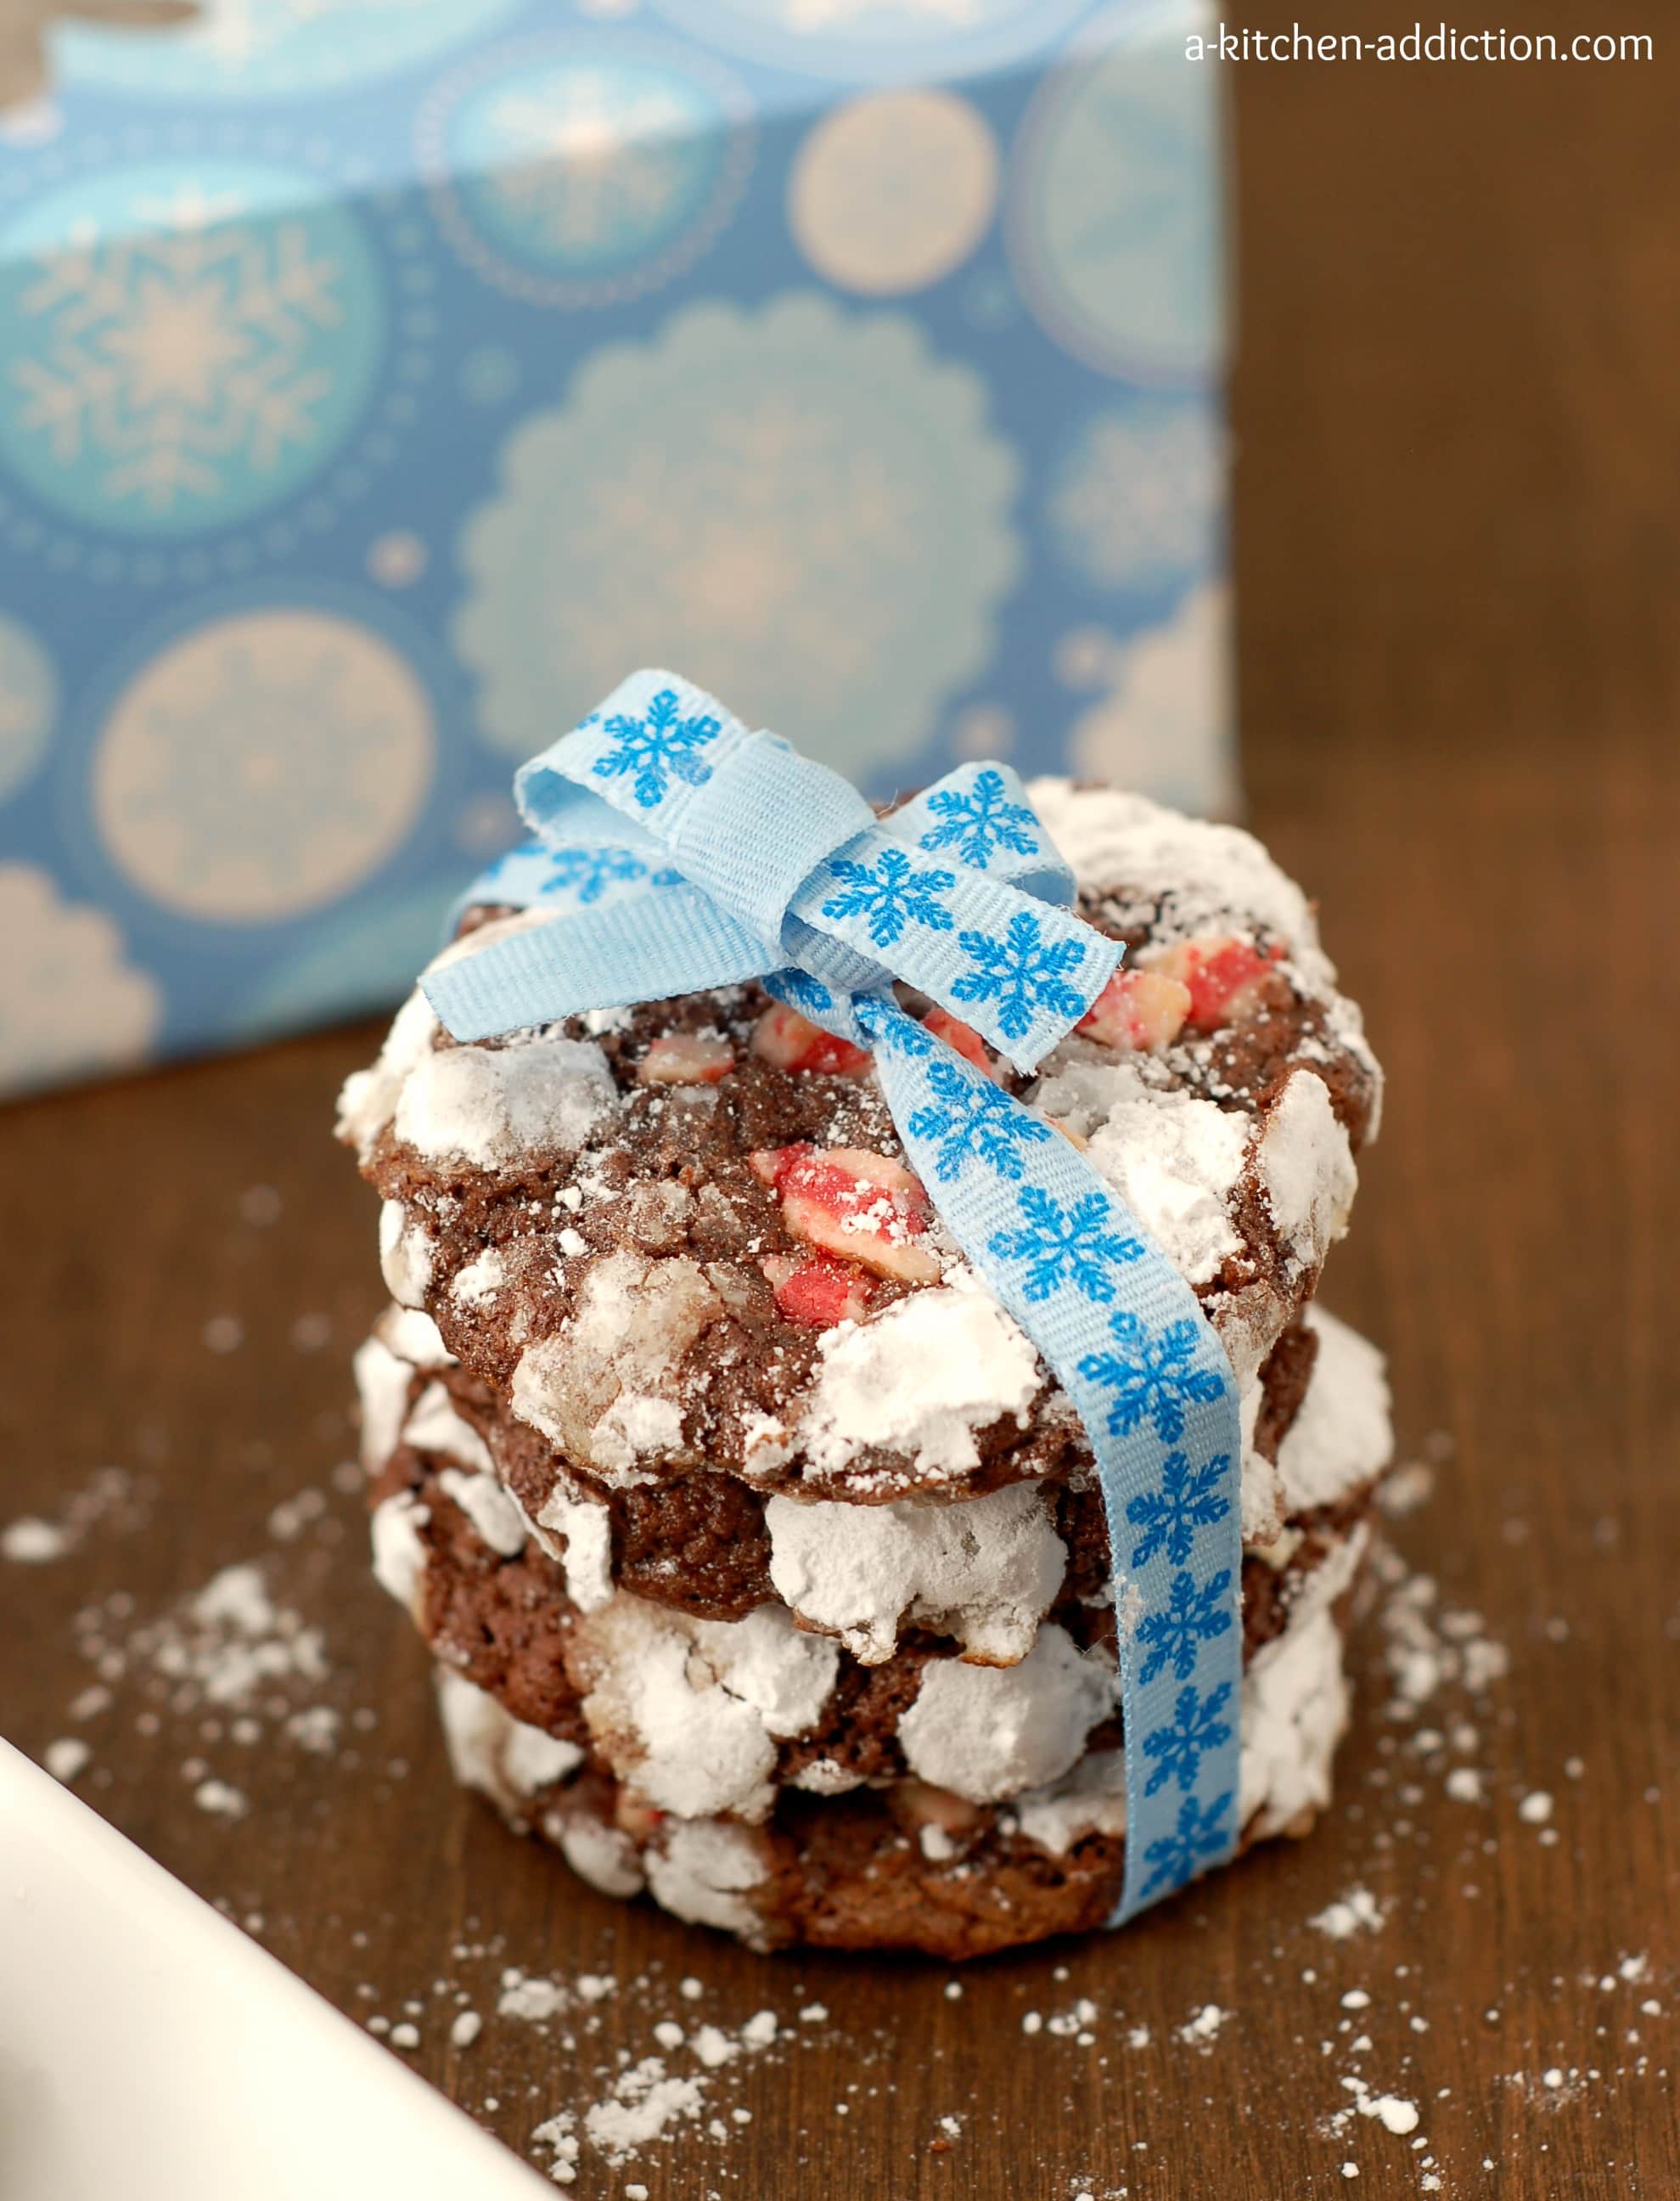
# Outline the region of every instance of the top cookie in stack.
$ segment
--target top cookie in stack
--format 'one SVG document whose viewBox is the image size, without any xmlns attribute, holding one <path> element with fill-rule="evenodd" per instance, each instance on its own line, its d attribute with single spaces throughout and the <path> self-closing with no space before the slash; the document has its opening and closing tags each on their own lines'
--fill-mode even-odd
<svg viewBox="0 0 1680 2201">
<path fill-rule="evenodd" d="M 1014 1792 L 991 1790 L 984 1841 L 1015 1840 L 996 1817 L 1016 1793 L 1114 1755 L 1113 1618 L 1106 1530 L 1080 1420 L 1021 1331 L 944 1231 L 907 1167 L 867 1056 L 746 984 L 457 1045 L 418 993 L 400 1014 L 378 1062 L 346 1085 L 340 1125 L 383 1202 L 380 1245 L 387 1282 L 424 1327 L 385 1324 L 361 1364 L 370 1468 L 383 1503 L 385 1573 L 459 1674 L 475 1656 L 457 1627 L 464 1554 L 476 1537 L 486 1565 L 552 1571 L 520 1594 L 553 1605 L 555 1687 L 539 1724 L 579 1753 L 564 1770 L 643 1864 L 673 1838 L 656 1822 L 647 1719 L 628 1734 L 621 1676 L 602 1665 L 649 1656 L 647 1633 L 620 1629 L 606 1651 L 600 1608 L 647 1605 L 738 1629 L 774 1613 L 777 1656 L 808 1668 L 804 1640 L 833 1639 L 839 1660 L 808 1729 L 834 1726 L 852 1668 L 877 1669 L 912 1654 L 908 1702 L 932 1665 L 1044 1668 L 1050 1630 L 1067 1643 L 1058 1702 L 1034 1699 L 1032 1718 L 1080 1696 L 1071 1758 L 1046 1777 L 1042 1752 Z M 1289 1605 L 1328 1548 L 1278 1461 L 1302 1407 L 1320 1331 L 1303 1318 L 1329 1245 L 1343 1232 L 1355 1185 L 1355 1157 L 1376 1127 L 1379 1075 L 1355 1008 L 1337 992 L 1311 910 L 1250 836 L 1191 821 L 1133 796 L 1045 781 L 1029 790 L 1044 824 L 1080 880 L 1080 913 L 1125 942 L 1119 974 L 1077 1030 L 1026 1077 L 992 1057 L 976 1035 L 902 992 L 903 1003 L 1082 1147 L 1195 1291 L 1231 1360 L 1242 1392 L 1244 1543 L 1290 1594 L 1244 1585 L 1272 1616 L 1250 1652 L 1289 1633 Z M 818 1931 L 820 1904 L 719 1918 L 758 1937 L 908 1940 L 955 1953 L 1087 1920 L 1020 1906 L 973 1941 L 893 1920 Z M 1386 1443 L 1380 1376 L 1369 1353 L 1354 1428 L 1320 1427 L 1314 1441 L 1344 1514 L 1365 1497 Z M 874 1791 L 925 1790 L 914 1808 L 963 1818 L 940 1801 L 899 1740 L 858 1780 Z M 548 919 L 471 910 L 442 962 Z M 765 1829 L 789 1822 L 772 1778 L 768 1806 L 674 1815 Z M 507 1702 L 508 1662 L 481 1667 L 474 1685 Z M 903 1837 L 904 1796 L 870 1854 Z M 814 1855 L 833 1830 L 786 1838 Z"/>
</svg>

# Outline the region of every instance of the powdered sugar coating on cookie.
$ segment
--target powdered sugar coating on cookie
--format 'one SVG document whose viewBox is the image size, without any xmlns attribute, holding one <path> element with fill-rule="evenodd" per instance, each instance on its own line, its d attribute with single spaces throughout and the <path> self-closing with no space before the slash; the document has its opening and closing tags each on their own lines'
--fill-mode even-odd
<svg viewBox="0 0 1680 2201">
<path fill-rule="evenodd" d="M 765 1170 L 776 1156 L 811 1154 L 813 1183 L 840 1165 L 904 1178 L 897 1136 L 866 1062 L 838 1074 L 781 1066 L 752 1043 L 767 1007 L 758 988 L 746 985 L 460 1046 L 448 1039 L 419 995 L 401 1012 L 377 1065 L 347 1084 L 341 1123 L 387 1203 L 382 1233 L 393 1293 L 439 1322 L 452 1349 L 553 1447 L 560 1465 L 611 1490 L 706 1470 L 824 1500 L 964 1495 L 1066 1468 L 1085 1440 L 1058 1386 L 934 1221 L 916 1236 L 915 1268 L 849 1264 L 843 1235 L 835 1276 L 828 1241 Z M 1308 903 L 1248 835 L 1176 817 L 1139 798 L 1042 782 L 1033 798 L 1081 877 L 1084 913 L 1127 939 L 1127 967 L 1142 971 L 1198 942 L 1250 942 L 1227 1030 L 1202 1001 L 1144 1045 L 1075 1032 L 1016 1093 L 1079 1142 L 1200 1296 L 1235 1369 L 1252 1441 L 1263 1364 L 1311 1291 L 1353 1194 L 1355 1147 L 1373 1114 L 1378 1079 L 1353 1010 L 1337 995 Z M 1279 1520 L 1275 1472 L 1249 1443 L 1244 1463 L 1244 1529 L 1261 1541 Z M 642 1075 L 652 1050 L 705 1042 L 718 1074 L 692 1086 Z M 453 962 L 553 917 L 536 912 L 476 923 L 439 960 Z"/>
<path fill-rule="evenodd" d="M 954 1638 L 971 1660 L 1002 1666 L 1025 1658 L 1067 1572 L 1067 1554 L 1039 1488 L 1018 1482 L 957 1505 L 912 1499 L 883 1505 L 800 1501 L 773 1494 L 764 1506 L 770 1541 L 770 1572 L 776 1591 L 804 1625 L 834 1633 L 863 1664 L 879 1664 L 892 1656 L 903 1628 L 916 1624 Z"/>
</svg>

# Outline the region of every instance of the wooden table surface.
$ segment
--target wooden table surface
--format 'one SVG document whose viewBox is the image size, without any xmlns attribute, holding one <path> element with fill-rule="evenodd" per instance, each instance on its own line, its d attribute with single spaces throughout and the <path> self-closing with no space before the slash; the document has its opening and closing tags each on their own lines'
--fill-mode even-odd
<svg viewBox="0 0 1680 2201">
<path fill-rule="evenodd" d="M 1367 2195 L 1670 2197 L 1680 2192 L 1677 2110 L 1680 1401 L 1674 1324 L 1680 557 L 1680 138 L 1661 59 L 1654 67 L 1237 71 L 1244 307 L 1237 405 L 1242 701 L 1254 823 L 1324 901 L 1329 936 L 1390 1071 L 1389 1119 L 1326 1297 L 1390 1348 L 1403 1456 L 1433 1462 L 1435 1495 L 1389 1529 L 1407 1564 L 1439 1585 L 1423 1623 L 1438 1645 L 1502 1644 L 1396 1717 L 1397 1610 L 1367 1624 L 1336 1809 L 1307 1844 L 1275 1846 L 1127 1933 L 975 1968 L 955 1998 L 945 1969 L 849 1960 L 767 1959 L 589 1892 L 448 1785 L 411 1631 L 365 1579 L 358 1501 L 332 1470 L 349 1455 L 348 1353 L 378 1306 L 372 1202 L 325 1134 L 334 1086 L 374 1043 L 371 1027 L 14 1109 L 0 1118 L 7 1380 L 0 1387 L 0 1524 L 25 1511 L 73 1524 L 74 1549 L 47 1564 L 0 1564 L 0 1726 L 31 1752 L 80 1735 L 92 1753 L 76 1785 L 102 1812 L 350 2012 L 415 2027 L 409 2060 L 519 2148 L 553 2110 L 600 2102 L 623 2057 L 664 2056 L 654 2025 L 778 2014 L 781 2036 L 707 2077 L 700 2118 L 622 2167 L 583 2140 L 576 2192 L 839 2201 Z M 325 1676 L 266 1684 L 249 1724 L 171 1700 L 169 1613 L 227 1563 L 246 1561 L 325 1640 Z M 495 2009 L 502 1967 L 618 1982 L 545 2030 Z M 1360 1887 L 1384 1922 L 1338 1939 L 1310 1922 Z M 336 1750 L 313 1752 L 285 1719 L 307 1704 L 340 1713 Z M 202 1808 L 206 1779 L 249 1799 L 237 1820 Z M 1524 19 L 1602 28 L 1587 3 Z M 461 2006 L 485 2017 L 470 2048 L 449 2039 Z M 71 1708 L 105 1660 L 108 1704 Z"/>
</svg>

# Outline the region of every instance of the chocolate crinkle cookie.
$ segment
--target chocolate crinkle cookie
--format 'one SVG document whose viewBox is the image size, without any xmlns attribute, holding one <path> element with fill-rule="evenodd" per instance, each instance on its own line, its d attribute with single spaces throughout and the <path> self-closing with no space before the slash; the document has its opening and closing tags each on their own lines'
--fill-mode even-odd
<svg viewBox="0 0 1680 2201">
<path fill-rule="evenodd" d="M 1082 1423 L 1029 1340 L 958 1251 L 907 1161 L 866 1055 L 746 984 L 457 1044 L 416 992 L 373 1065 L 346 1083 L 339 1128 L 381 1200 L 381 1266 L 394 1302 L 357 1356 L 377 1573 L 426 1640 L 455 1772 L 609 1893 L 636 1893 L 763 1946 L 908 1946 L 956 1958 L 1103 1922 L 1121 1887 L 1126 1815 L 1112 1570 L 1103 1509 Z M 1239 1813 L 1244 1842 L 1304 1828 L 1328 1799 L 1331 1759 L 1349 1713 L 1341 1650 L 1390 1441 L 1380 1355 L 1313 1301 L 1325 1255 L 1348 1223 L 1359 1151 L 1377 1129 L 1380 1073 L 1320 946 L 1311 907 L 1247 834 L 1188 820 L 1138 797 L 1046 780 L 1028 793 L 1081 883 L 1080 913 L 1127 947 L 1122 968 L 1075 1031 L 1026 1077 L 947 1012 L 904 992 L 901 1002 L 1086 1153 L 1197 1295 L 1241 1388 L 1244 1653 Z M 549 917 L 473 909 L 440 962 Z"/>
</svg>

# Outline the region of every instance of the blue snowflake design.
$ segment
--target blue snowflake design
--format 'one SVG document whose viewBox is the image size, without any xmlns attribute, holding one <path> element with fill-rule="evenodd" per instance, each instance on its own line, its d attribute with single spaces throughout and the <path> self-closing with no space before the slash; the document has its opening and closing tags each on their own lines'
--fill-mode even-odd
<svg viewBox="0 0 1680 2201">
<path fill-rule="evenodd" d="M 918 846 L 930 852 L 954 847 L 963 864 L 985 869 L 999 848 L 1026 857 L 1039 853 L 1040 842 L 1033 829 L 1039 824 L 1032 809 L 1024 805 L 1010 801 L 1001 773 L 988 768 L 979 774 L 967 795 L 947 789 L 934 793 L 928 799 L 928 810 L 943 821 L 922 836 Z"/>
<path fill-rule="evenodd" d="M 942 870 L 916 870 L 903 851 L 883 849 L 875 867 L 837 857 L 828 864 L 828 875 L 846 889 L 821 904 L 822 916 L 836 920 L 861 917 L 866 919 L 870 939 L 878 948 L 896 945 L 910 923 L 940 932 L 951 930 L 954 919 L 937 898 L 954 885 L 954 874 Z"/>
<path fill-rule="evenodd" d="M 1028 1301 L 1043 1301 L 1068 1282 L 1086 1299 L 1103 1305 L 1111 1302 L 1115 1293 L 1109 1270 L 1141 1259 L 1145 1249 L 1137 1239 L 1116 1235 L 1112 1230 L 1109 1202 L 1100 1191 L 1080 1197 L 1067 1210 L 1045 1189 L 1029 1184 L 1018 1195 L 1018 1207 L 1028 1227 L 994 1234 L 989 1248 L 998 1259 L 1028 1264 L 1024 1291 Z"/>
<path fill-rule="evenodd" d="M 1232 1727 L 1221 1716 L 1232 1695 L 1232 1684 L 1224 1682 L 1203 1697 L 1192 1684 L 1185 1686 L 1178 1696 L 1172 1721 L 1153 1730 L 1144 1740 L 1144 1753 L 1156 1761 L 1144 1790 L 1146 1796 L 1155 1794 L 1174 1780 L 1185 1795 L 1194 1787 L 1202 1760 L 1209 1752 L 1223 1747 L 1231 1739 Z"/>
<path fill-rule="evenodd" d="M 769 989 L 801 1012 L 814 1019 L 833 1010 L 835 999 L 828 987 L 803 970 L 792 966 L 778 971 L 768 983 Z"/>
<path fill-rule="evenodd" d="M 1145 1901 L 1156 1893 L 1180 1886 L 1195 1877 L 1203 1863 L 1220 1858 L 1230 1846 L 1232 1836 L 1221 1822 L 1235 1801 L 1233 1792 L 1226 1791 L 1203 1807 L 1189 1796 L 1181 1804 L 1174 1831 L 1147 1844 L 1144 1855 L 1155 1869 L 1140 1891 Z"/>
<path fill-rule="evenodd" d="M 1185 1453 L 1174 1449 L 1164 1460 L 1161 1489 L 1136 1496 L 1128 1502 L 1125 1514 L 1131 1523 L 1147 1531 L 1132 1551 L 1130 1566 L 1139 1570 L 1162 1552 L 1175 1565 L 1182 1565 L 1189 1557 L 1197 1529 L 1219 1522 L 1230 1512 L 1231 1501 L 1218 1488 L 1231 1470 L 1229 1455 L 1215 1455 L 1203 1468 L 1192 1471 Z"/>
<path fill-rule="evenodd" d="M 1232 1614 L 1227 1599 L 1232 1579 L 1230 1569 L 1220 1569 L 1199 1589 L 1189 1571 L 1175 1574 L 1166 1607 L 1146 1617 L 1138 1626 L 1137 1640 L 1151 1646 L 1139 1677 L 1139 1686 L 1146 1687 L 1169 1666 L 1179 1682 L 1188 1682 L 1194 1670 L 1200 1645 L 1225 1635 L 1232 1626 Z"/>
<path fill-rule="evenodd" d="M 574 847 L 556 851 L 551 855 L 542 883 L 543 892 L 574 892 L 580 904 L 587 906 L 597 902 L 606 889 L 615 884 L 649 878 L 649 866 L 626 848 Z"/>
<path fill-rule="evenodd" d="M 664 689 L 653 695 L 642 718 L 617 713 L 604 722 L 604 731 L 614 738 L 618 746 L 605 752 L 593 763 L 592 772 L 601 778 L 634 775 L 633 788 L 635 801 L 643 808 L 655 807 L 664 797 L 671 778 L 695 787 L 711 778 L 711 767 L 694 754 L 717 737 L 722 722 L 708 713 L 683 718 L 676 690 Z"/>
<path fill-rule="evenodd" d="M 1119 1310 L 1110 1318 L 1110 1331 L 1121 1350 L 1087 1355 L 1078 1365 L 1081 1376 L 1115 1394 L 1106 1425 L 1115 1435 L 1128 1435 L 1148 1417 L 1163 1443 L 1176 1444 L 1184 1433 L 1185 1405 L 1191 1401 L 1208 1403 L 1223 1395 L 1225 1382 L 1217 1372 L 1192 1365 L 1199 1341 L 1197 1324 L 1189 1318 L 1168 1324 L 1157 1337 L 1151 1337 L 1149 1326 L 1129 1310 Z"/>
<path fill-rule="evenodd" d="M 1077 1019 L 1087 1007 L 1083 996 L 1066 983 L 1066 975 L 1084 961 L 1086 945 L 1075 938 L 1045 943 L 1038 919 L 1026 909 L 1012 917 L 1004 940 L 973 930 L 960 933 L 958 945 L 978 968 L 957 979 L 951 989 L 953 998 L 967 1002 L 996 1002 L 998 1027 L 1012 1041 L 1024 1037 L 1040 1011 Z"/>
<path fill-rule="evenodd" d="M 923 1106 L 910 1117 L 907 1128 L 912 1137 L 940 1142 L 934 1172 L 940 1183 L 955 1182 L 971 1157 L 976 1157 L 1010 1181 L 1019 1181 L 1022 1173 L 1021 1146 L 1042 1142 L 1051 1136 L 1051 1127 L 990 1082 L 966 1074 L 947 1059 L 932 1062 L 927 1077 L 939 1105 Z"/>
<path fill-rule="evenodd" d="M 934 1052 L 934 1040 L 919 1022 L 899 1010 L 893 1002 L 882 1002 L 893 1012 L 875 1017 L 869 1013 L 868 1002 L 875 997 L 864 996 L 858 1004 L 858 1020 L 878 1046 L 891 1054 L 911 1059 L 924 1059 Z"/>
</svg>

